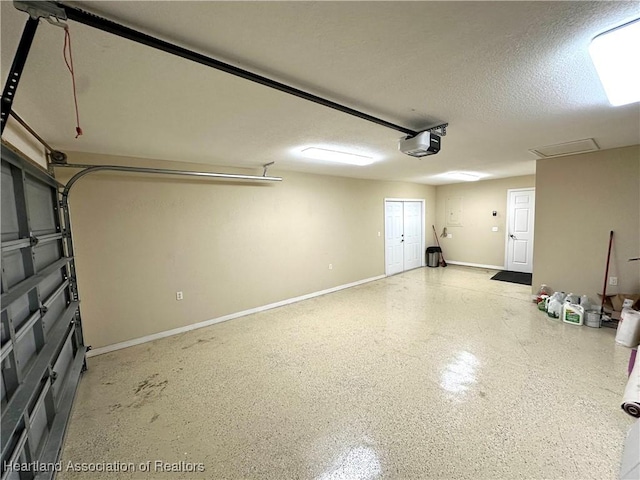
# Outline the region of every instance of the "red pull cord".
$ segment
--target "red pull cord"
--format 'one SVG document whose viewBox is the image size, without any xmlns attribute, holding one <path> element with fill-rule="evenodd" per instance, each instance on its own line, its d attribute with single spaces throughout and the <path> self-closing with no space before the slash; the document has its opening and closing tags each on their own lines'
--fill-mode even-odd
<svg viewBox="0 0 640 480">
<path fill-rule="evenodd" d="M 63 54 L 66 65 L 71 75 L 73 88 L 74 101 L 75 105 L 76 121 L 76 140 L 83 132 L 80 126 L 79 113 L 77 97 L 77 93 L 73 63 L 71 45 L 71 38 L 69 29 L 66 25 L 64 28 L 65 32 L 65 37 L 63 50 Z M 68 51 L 68 59 L 67 56 L 67 49 Z"/>
</svg>

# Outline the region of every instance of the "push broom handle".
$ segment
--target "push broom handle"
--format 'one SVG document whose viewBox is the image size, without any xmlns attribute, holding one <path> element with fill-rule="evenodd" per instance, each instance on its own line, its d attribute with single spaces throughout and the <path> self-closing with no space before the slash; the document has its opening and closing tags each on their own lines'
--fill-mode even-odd
<svg viewBox="0 0 640 480">
<path fill-rule="evenodd" d="M 447 267 L 447 264 L 445 259 L 440 245 L 439 242 L 438 236 L 434 225 L 432 225 L 432 227 L 436 241 L 437 245 L 440 249 L 441 265 L 443 267 Z"/>
<path fill-rule="evenodd" d="M 609 245 L 608 250 L 606 266 L 604 281 L 602 298 L 600 315 L 602 316 L 604 311 L 604 307 L 606 299 L 606 294 L 608 275 L 610 262 L 610 258 L 613 238 L 614 232 L 610 231 Z"/>
</svg>

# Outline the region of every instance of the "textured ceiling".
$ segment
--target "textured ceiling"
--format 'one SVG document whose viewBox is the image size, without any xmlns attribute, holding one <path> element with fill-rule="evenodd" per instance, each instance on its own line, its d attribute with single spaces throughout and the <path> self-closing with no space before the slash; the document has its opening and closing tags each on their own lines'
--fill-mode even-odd
<svg viewBox="0 0 640 480">
<path fill-rule="evenodd" d="M 83 136 L 74 140 L 74 114 L 70 79 L 62 58 L 63 30 L 41 21 L 13 108 L 55 147 L 65 151 L 82 151 L 253 168 L 275 160 L 277 170 L 293 170 L 334 175 L 409 181 L 432 184 L 451 183 L 436 176 L 448 170 L 472 170 L 494 178 L 535 173 L 535 158 L 528 149 L 593 137 L 602 149 L 640 143 L 640 104 L 610 107 L 586 50 L 593 36 L 640 15 L 639 2 L 210 2 L 110 2 L 72 2 L 76 6 L 233 64 L 418 131 L 446 121 L 450 124 L 440 154 L 417 160 L 396 151 L 400 133 L 72 22 L 71 27 Z M 1 1 L 2 76 L 3 84 L 26 18 L 11 2 Z M 303 159 L 296 150 L 309 145 L 339 148 L 373 156 L 379 161 L 367 167 L 344 166 Z"/>
</svg>

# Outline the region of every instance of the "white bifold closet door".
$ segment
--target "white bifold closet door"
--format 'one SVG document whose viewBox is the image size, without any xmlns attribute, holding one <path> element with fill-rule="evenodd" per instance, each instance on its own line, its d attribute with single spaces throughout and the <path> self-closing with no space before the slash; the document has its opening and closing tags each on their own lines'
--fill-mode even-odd
<svg viewBox="0 0 640 480">
<path fill-rule="evenodd" d="M 422 266 L 423 222 L 422 202 L 416 201 L 385 201 L 385 251 L 386 275 L 392 275 L 404 271 Z"/>
</svg>

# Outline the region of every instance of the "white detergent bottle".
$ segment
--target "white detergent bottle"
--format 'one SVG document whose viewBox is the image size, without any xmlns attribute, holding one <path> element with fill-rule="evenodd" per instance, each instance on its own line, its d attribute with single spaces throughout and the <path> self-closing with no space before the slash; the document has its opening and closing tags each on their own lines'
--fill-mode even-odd
<svg viewBox="0 0 640 480">
<path fill-rule="evenodd" d="M 582 306 L 570 303 L 564 303 L 562 310 L 562 320 L 567 323 L 575 325 L 584 325 L 584 309 Z"/>
</svg>

